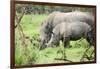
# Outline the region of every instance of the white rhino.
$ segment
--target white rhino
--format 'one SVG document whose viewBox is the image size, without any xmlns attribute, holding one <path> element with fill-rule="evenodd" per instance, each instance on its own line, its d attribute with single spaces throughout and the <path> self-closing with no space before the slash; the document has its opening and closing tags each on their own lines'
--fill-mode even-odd
<svg viewBox="0 0 100 69">
<path fill-rule="evenodd" d="M 73 22 L 69 23 L 64 22 L 57 24 L 54 29 L 53 29 L 51 38 L 48 44 L 49 45 L 53 45 L 51 44 L 58 45 L 60 40 L 61 40 L 64 42 L 64 46 L 65 48 L 68 44 L 69 46 L 69 41 L 72 40 L 77 40 L 81 38 L 81 37 L 86 38 L 89 43 L 92 44 L 93 42 L 93 36 L 90 25 L 86 24 L 88 23 L 82 22 Z"/>
<path fill-rule="evenodd" d="M 66 12 L 68 13 L 60 12 L 54 12 L 49 15 L 46 19 L 46 21 L 45 19 L 41 25 L 40 34 L 40 41 L 41 39 L 40 45 L 40 49 L 41 49 L 45 48 L 46 44 L 47 42 L 48 44 L 49 39 L 50 41 L 52 31 L 55 26 L 60 23 L 64 22 L 69 23 L 76 22 L 77 20 L 78 23 L 82 22 L 83 23 L 84 22 L 91 26 L 91 28 L 93 28 L 94 20 L 93 16 L 90 14 L 86 12 L 76 11 L 72 12 Z"/>
</svg>

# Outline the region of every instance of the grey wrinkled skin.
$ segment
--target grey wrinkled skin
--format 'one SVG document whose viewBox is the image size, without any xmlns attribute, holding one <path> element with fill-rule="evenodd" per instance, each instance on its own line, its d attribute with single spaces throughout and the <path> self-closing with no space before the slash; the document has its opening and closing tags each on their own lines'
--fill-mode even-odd
<svg viewBox="0 0 100 69">
<path fill-rule="evenodd" d="M 67 47 L 69 45 L 69 41 L 72 40 L 77 40 L 81 38 L 81 37 L 86 38 L 89 43 L 92 44 L 93 40 L 92 36 L 94 36 L 90 33 L 92 33 L 90 25 L 86 24 L 88 23 L 82 22 L 75 22 L 69 23 L 63 22 L 61 23 L 56 25 L 54 29 L 53 30 L 51 38 L 48 44 L 48 45 L 52 44 L 56 45 L 54 44 L 59 43 L 60 40 L 62 40 L 64 44 L 64 47 Z"/>
<path fill-rule="evenodd" d="M 48 43 L 49 39 L 50 41 L 52 31 L 55 26 L 60 23 L 64 22 L 69 23 L 78 21 L 79 22 L 84 22 L 88 24 L 92 27 L 94 22 L 93 17 L 93 16 L 86 12 L 75 11 L 73 12 L 69 12 L 65 13 L 61 12 L 54 12 L 49 15 L 46 19 L 46 20 L 43 21 L 41 25 L 40 34 L 40 41 L 41 39 L 40 45 L 40 49 L 42 49 L 46 47 L 46 43 Z"/>
</svg>

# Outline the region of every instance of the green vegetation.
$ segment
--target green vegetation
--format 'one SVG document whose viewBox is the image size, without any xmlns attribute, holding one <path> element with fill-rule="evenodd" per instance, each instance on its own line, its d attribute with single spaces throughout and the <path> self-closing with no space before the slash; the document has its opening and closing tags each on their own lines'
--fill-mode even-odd
<svg viewBox="0 0 100 69">
<path fill-rule="evenodd" d="M 39 15 L 38 14 L 36 15 L 24 15 L 22 19 L 20 24 L 22 28 L 25 35 L 25 39 L 24 37 L 25 44 L 22 40 L 20 32 L 18 28 L 15 28 L 15 64 L 17 65 L 21 65 L 36 64 L 40 64 L 55 63 L 59 63 L 66 62 L 66 63 L 69 61 L 59 60 L 55 60 L 55 58 L 61 58 L 63 57 L 63 53 L 61 52 L 64 52 L 63 44 L 64 43 L 60 42 L 60 46 L 55 48 L 52 48 L 50 47 L 43 50 L 39 50 L 39 34 L 40 34 L 39 32 L 41 24 L 41 23 L 47 16 L 47 14 L 43 14 Z M 73 62 L 80 62 L 80 60 L 82 57 L 82 56 L 87 48 L 89 44 L 87 42 L 85 39 L 81 39 L 76 41 L 72 41 L 70 42 L 71 46 L 70 44 L 71 47 L 65 49 L 65 51 L 66 59 L 67 59 Z M 91 47 L 87 53 L 87 54 L 89 57 L 91 53 L 94 49 L 93 46 L 92 49 Z"/>
</svg>

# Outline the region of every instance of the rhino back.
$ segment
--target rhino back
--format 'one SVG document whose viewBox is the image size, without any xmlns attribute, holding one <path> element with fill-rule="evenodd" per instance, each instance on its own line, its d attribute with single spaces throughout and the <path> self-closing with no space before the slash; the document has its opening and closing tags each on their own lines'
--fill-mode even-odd
<svg viewBox="0 0 100 69">
<path fill-rule="evenodd" d="M 73 23 L 69 23 L 69 25 L 67 29 L 65 30 L 69 29 L 67 30 L 70 30 L 70 36 L 73 40 L 74 37 L 74 39 L 78 39 L 87 35 L 87 32 L 91 31 L 91 27 L 86 23 L 82 22 L 75 22 Z M 67 32 L 66 30 L 65 32 Z"/>
<path fill-rule="evenodd" d="M 72 21 L 76 22 L 75 21 L 85 22 L 92 26 L 94 21 L 93 18 L 93 16 L 86 12 L 74 11 L 76 12 L 61 13 L 63 12 L 56 13 L 55 16 L 53 20 L 53 26 L 57 26 L 56 25 L 62 22 L 67 22 L 65 23 L 70 22 L 74 22 Z"/>
</svg>

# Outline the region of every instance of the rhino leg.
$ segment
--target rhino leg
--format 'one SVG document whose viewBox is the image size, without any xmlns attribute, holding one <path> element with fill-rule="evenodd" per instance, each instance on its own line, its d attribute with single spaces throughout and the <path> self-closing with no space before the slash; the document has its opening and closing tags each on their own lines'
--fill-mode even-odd
<svg viewBox="0 0 100 69">
<path fill-rule="evenodd" d="M 93 35 L 92 31 L 91 31 L 87 33 L 87 40 L 90 44 L 90 46 L 94 45 L 93 39 Z"/>
<path fill-rule="evenodd" d="M 40 46 L 40 50 L 43 50 L 45 47 L 46 49 L 45 40 L 43 40 L 42 42 L 41 40 Z"/>
<path fill-rule="evenodd" d="M 64 44 L 64 48 L 70 47 L 69 46 L 69 44 L 70 42 L 68 37 L 64 37 L 64 41 L 63 39 Z"/>
</svg>

